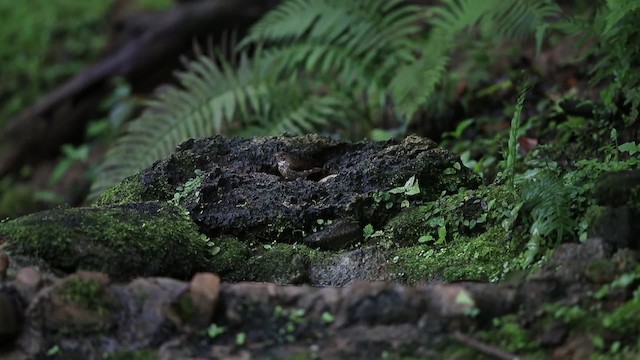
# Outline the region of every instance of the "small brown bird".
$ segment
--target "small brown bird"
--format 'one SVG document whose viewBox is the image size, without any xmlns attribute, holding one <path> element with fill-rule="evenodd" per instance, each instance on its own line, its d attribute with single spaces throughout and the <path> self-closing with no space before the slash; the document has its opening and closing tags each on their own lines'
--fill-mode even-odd
<svg viewBox="0 0 640 360">
<path fill-rule="evenodd" d="M 321 167 L 317 167 L 313 162 L 299 158 L 291 154 L 284 152 L 279 152 L 275 154 L 278 169 L 283 178 L 287 180 L 291 180 L 302 177 L 306 177 L 313 174 L 320 173 L 325 170 Z"/>
</svg>

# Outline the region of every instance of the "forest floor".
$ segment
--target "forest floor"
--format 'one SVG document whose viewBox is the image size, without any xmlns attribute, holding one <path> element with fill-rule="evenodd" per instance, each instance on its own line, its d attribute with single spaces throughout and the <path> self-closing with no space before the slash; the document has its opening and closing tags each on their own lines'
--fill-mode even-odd
<svg viewBox="0 0 640 360">
<path fill-rule="evenodd" d="M 607 83 L 589 83 L 593 58 L 580 58 L 570 39 L 554 41 L 537 56 L 532 45 L 503 44 L 493 55 L 504 60 L 476 68 L 473 77 L 450 77 L 430 106 L 412 119 L 404 138 L 352 143 L 318 136 L 239 139 L 213 138 L 187 141 L 171 156 L 116 186 L 88 207 L 85 203 L 95 159 L 101 157 L 114 135 L 104 127 L 122 107 L 136 114 L 130 84 L 119 82 L 111 115 L 90 123 L 98 137 L 83 137 L 86 128 L 79 129 L 57 158 L 42 159 L 7 175 L 0 181 L 3 190 L 0 213 L 9 219 L 0 223 L 0 357 L 4 359 L 142 359 L 249 358 L 516 359 L 623 359 L 640 357 L 640 230 L 635 220 L 640 214 L 639 123 L 626 120 L 602 103 L 601 94 Z M 284 151 L 316 160 L 320 175 L 285 177 L 279 171 L 276 154 Z M 452 64 L 452 73 L 470 63 L 463 56 Z M 524 77 L 536 81 L 526 93 L 518 81 Z M 510 141 L 519 144 L 508 165 Z M 96 119 L 105 113 L 94 109 Z"/>
</svg>

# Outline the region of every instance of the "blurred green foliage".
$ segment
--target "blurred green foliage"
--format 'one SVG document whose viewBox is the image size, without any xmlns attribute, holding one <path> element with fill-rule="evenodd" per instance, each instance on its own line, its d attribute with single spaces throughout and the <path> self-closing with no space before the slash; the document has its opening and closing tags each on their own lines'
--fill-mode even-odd
<svg viewBox="0 0 640 360">
<path fill-rule="evenodd" d="M 4 123 L 11 117 L 33 102 L 46 91 L 59 84 L 62 80 L 71 76 L 82 68 L 85 64 L 98 56 L 106 40 L 106 23 L 104 18 L 113 1 L 41 0 L 25 0 L 21 1 L 0 1 L 0 18 L 4 24 L 0 28 L 0 79 L 0 124 Z"/>
<path fill-rule="evenodd" d="M 39 97 L 79 71 L 88 64 L 99 57 L 107 38 L 108 23 L 106 17 L 115 1 L 111 0 L 89 1 L 67 0 L 24 0 L 20 1 L 0 1 L 0 18 L 2 22 L 0 29 L 0 113 L 0 126 L 27 106 L 37 101 Z M 172 6 L 172 0 L 137 0 L 136 5 L 142 9 L 160 10 Z"/>
</svg>

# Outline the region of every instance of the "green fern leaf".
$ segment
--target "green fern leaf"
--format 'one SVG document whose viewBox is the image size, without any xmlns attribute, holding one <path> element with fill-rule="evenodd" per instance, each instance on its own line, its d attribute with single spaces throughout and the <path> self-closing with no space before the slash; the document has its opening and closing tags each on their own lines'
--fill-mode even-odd
<svg viewBox="0 0 640 360">
<path fill-rule="evenodd" d="M 123 135 L 108 152 L 105 160 L 99 168 L 100 175 L 92 185 L 91 198 L 95 198 L 108 187 L 127 177 L 149 166 L 154 162 L 171 154 L 177 145 L 190 138 L 209 136 L 223 131 L 226 124 L 235 119 L 239 113 L 246 115 L 252 111 L 252 104 L 259 103 L 265 86 L 259 76 L 252 77 L 242 73 L 250 71 L 249 67 L 241 67 L 236 71 L 222 59 L 219 65 L 207 57 L 202 57 L 188 64 L 188 70 L 177 75 L 181 87 L 169 87 L 159 92 L 154 100 L 148 102 L 147 109 L 141 117 L 128 124 Z M 245 66 L 249 65 L 245 60 Z"/>
</svg>

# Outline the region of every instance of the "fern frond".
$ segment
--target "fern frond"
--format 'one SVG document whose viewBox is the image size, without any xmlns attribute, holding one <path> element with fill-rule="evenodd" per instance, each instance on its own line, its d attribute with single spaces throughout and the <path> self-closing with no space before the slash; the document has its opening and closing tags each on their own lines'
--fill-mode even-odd
<svg viewBox="0 0 640 360">
<path fill-rule="evenodd" d="M 241 61 L 241 65 L 236 71 L 222 59 L 217 63 L 206 57 L 201 57 L 189 63 L 187 69 L 177 75 L 180 87 L 169 87 L 158 93 L 154 99 L 148 102 L 147 109 L 141 117 L 128 124 L 124 133 L 107 153 L 106 158 L 99 168 L 100 175 L 92 185 L 91 193 L 94 198 L 108 187 L 129 176 L 149 166 L 154 162 L 172 153 L 177 145 L 190 138 L 207 136 L 222 132 L 226 124 L 241 114 L 248 115 L 264 94 L 266 86 L 262 78 L 251 73 L 251 65 L 246 59 Z"/>
<path fill-rule="evenodd" d="M 319 17 L 331 11 L 331 4 L 324 1 L 318 1 L 311 4 L 306 0 L 290 0 L 284 2 L 261 18 L 250 30 L 248 35 L 239 43 L 242 48 L 253 43 L 292 41 L 301 38 Z"/>
<path fill-rule="evenodd" d="M 396 76 L 392 79 L 389 88 L 395 102 L 396 107 L 398 111 L 409 119 L 426 100 L 430 97 L 443 76 L 449 63 L 452 39 L 450 35 L 437 29 L 433 30 L 432 38 L 424 52 L 424 58 L 402 67 L 398 69 Z"/>
<path fill-rule="evenodd" d="M 404 4 L 401 0 L 381 1 L 355 0 L 347 2 L 338 0 L 292 0 L 283 4 L 282 9 L 276 10 L 273 17 L 267 15 L 255 25 L 243 43 L 245 45 L 266 43 L 272 45 L 270 53 L 277 61 L 272 62 L 274 71 L 288 73 L 298 69 L 305 69 L 305 77 L 314 74 L 331 74 L 334 79 L 344 80 L 336 73 L 356 76 L 359 83 L 389 77 L 389 73 L 383 74 L 382 70 L 389 71 L 392 67 L 415 58 L 412 54 L 420 45 L 410 39 L 418 38 L 422 30 L 420 26 L 422 17 L 418 7 Z M 344 82 L 351 82 L 352 78 L 346 78 Z M 385 62 L 384 68 L 376 67 Z M 375 65 L 376 71 L 371 73 Z"/>
<path fill-rule="evenodd" d="M 512 39 L 517 39 L 531 33 L 536 32 L 537 44 L 540 48 L 546 25 L 546 19 L 558 14 L 560 8 L 550 1 L 542 0 L 514 1 L 496 0 L 443 0 L 440 6 L 429 8 L 428 15 L 434 28 L 421 57 L 417 58 L 411 63 L 400 68 L 391 82 L 390 89 L 399 111 L 408 119 L 430 98 L 446 71 L 450 56 L 456 46 L 455 37 L 462 32 L 477 26 L 485 36 L 494 37 L 497 33 L 501 38 Z"/>
<path fill-rule="evenodd" d="M 403 5 L 401 0 L 377 1 L 356 0 L 347 2 L 340 0 L 288 0 L 266 15 L 250 29 L 248 36 L 241 42 L 242 46 L 254 43 L 266 43 L 276 45 L 293 42 L 302 38 L 326 41 L 332 41 L 350 31 L 355 26 L 370 23 L 376 23 L 382 25 L 390 25 L 384 22 L 397 23 L 401 20 L 416 14 L 416 7 Z"/>
<path fill-rule="evenodd" d="M 556 178 L 551 175 L 546 174 L 535 178 L 525 186 L 524 195 L 525 203 L 532 207 L 530 215 L 532 220 L 532 232 L 544 238 L 553 235 L 552 239 L 559 243 L 565 235 L 572 235 L 575 223 L 571 216 L 570 210 L 571 206 L 570 190 L 561 180 Z"/>
<path fill-rule="evenodd" d="M 485 31 L 493 35 L 497 34 L 505 39 L 516 40 L 521 39 L 535 31 L 539 27 L 547 24 L 547 20 L 558 16 L 561 10 L 558 5 L 550 1 L 530 0 L 524 1 L 501 1 L 497 3 L 497 7 L 492 16 L 493 21 L 486 22 L 487 26 Z"/>
<path fill-rule="evenodd" d="M 335 89 L 349 89 L 353 100 L 359 95 L 369 108 L 359 113 L 378 114 L 385 105 L 385 91 L 398 68 L 415 61 L 417 55 L 426 45 L 425 38 L 421 35 L 425 18 L 420 7 L 406 4 L 403 0 L 380 1 L 356 0 L 347 2 L 339 0 L 292 0 L 284 3 L 281 9 L 274 11 L 273 16 L 266 16 L 253 27 L 243 45 L 271 44 L 270 50 L 265 51 L 261 64 L 268 64 L 269 72 L 282 80 L 290 77 L 311 78 L 329 85 Z M 359 107 L 358 101 L 354 100 L 352 107 Z"/>
<path fill-rule="evenodd" d="M 612 113 L 620 115 L 624 118 L 626 124 L 633 124 L 640 116 L 640 70 L 637 60 L 640 56 L 640 44 L 637 40 L 640 36 L 640 32 L 637 25 L 640 20 L 640 5 L 637 1 L 607 0 L 605 5 L 597 9 L 593 15 L 577 15 L 559 22 L 555 27 L 567 34 L 580 35 L 580 44 L 595 40 L 595 46 L 590 45 L 588 51 L 584 51 L 582 56 L 595 56 L 598 60 L 591 70 L 591 77 L 590 82 L 595 85 L 604 82 L 606 87 L 601 94 L 604 104 Z"/>
<path fill-rule="evenodd" d="M 431 8 L 429 12 L 433 18 L 430 22 L 434 27 L 440 29 L 444 32 L 451 34 L 460 32 L 477 24 L 484 16 L 502 2 L 499 0 L 485 0 L 481 1 L 469 0 L 443 0 L 442 5 Z"/>
<path fill-rule="evenodd" d="M 297 79 L 293 78 L 286 81 L 282 81 L 271 84 L 267 91 L 270 96 L 262 98 L 262 102 L 258 106 L 259 110 L 254 115 L 255 123 L 248 124 L 261 129 L 258 134 L 265 135 L 278 135 L 283 133 L 296 134 L 303 134 L 341 125 L 347 125 L 347 119 L 354 118 L 350 112 L 354 110 L 354 102 L 346 93 L 337 88 L 326 88 L 326 85 L 317 83 L 312 80 L 301 82 Z M 323 87 L 322 92 L 318 87 Z"/>
<path fill-rule="evenodd" d="M 627 16 L 634 11 L 640 9 L 640 4 L 638 1 L 618 0 L 608 0 L 607 5 L 608 11 L 606 17 L 606 24 L 602 34 L 603 36 L 608 37 L 614 35 L 616 30 L 621 29 L 621 20 L 626 16 Z"/>
<path fill-rule="evenodd" d="M 523 188 L 523 195 L 525 206 L 521 209 L 530 209 L 529 216 L 531 223 L 531 237 L 525 257 L 525 268 L 533 261 L 541 248 L 550 248 L 561 242 L 564 237 L 574 235 L 575 224 L 571 212 L 571 205 L 573 189 L 554 175 L 548 172 L 542 172 L 526 181 Z"/>
</svg>

